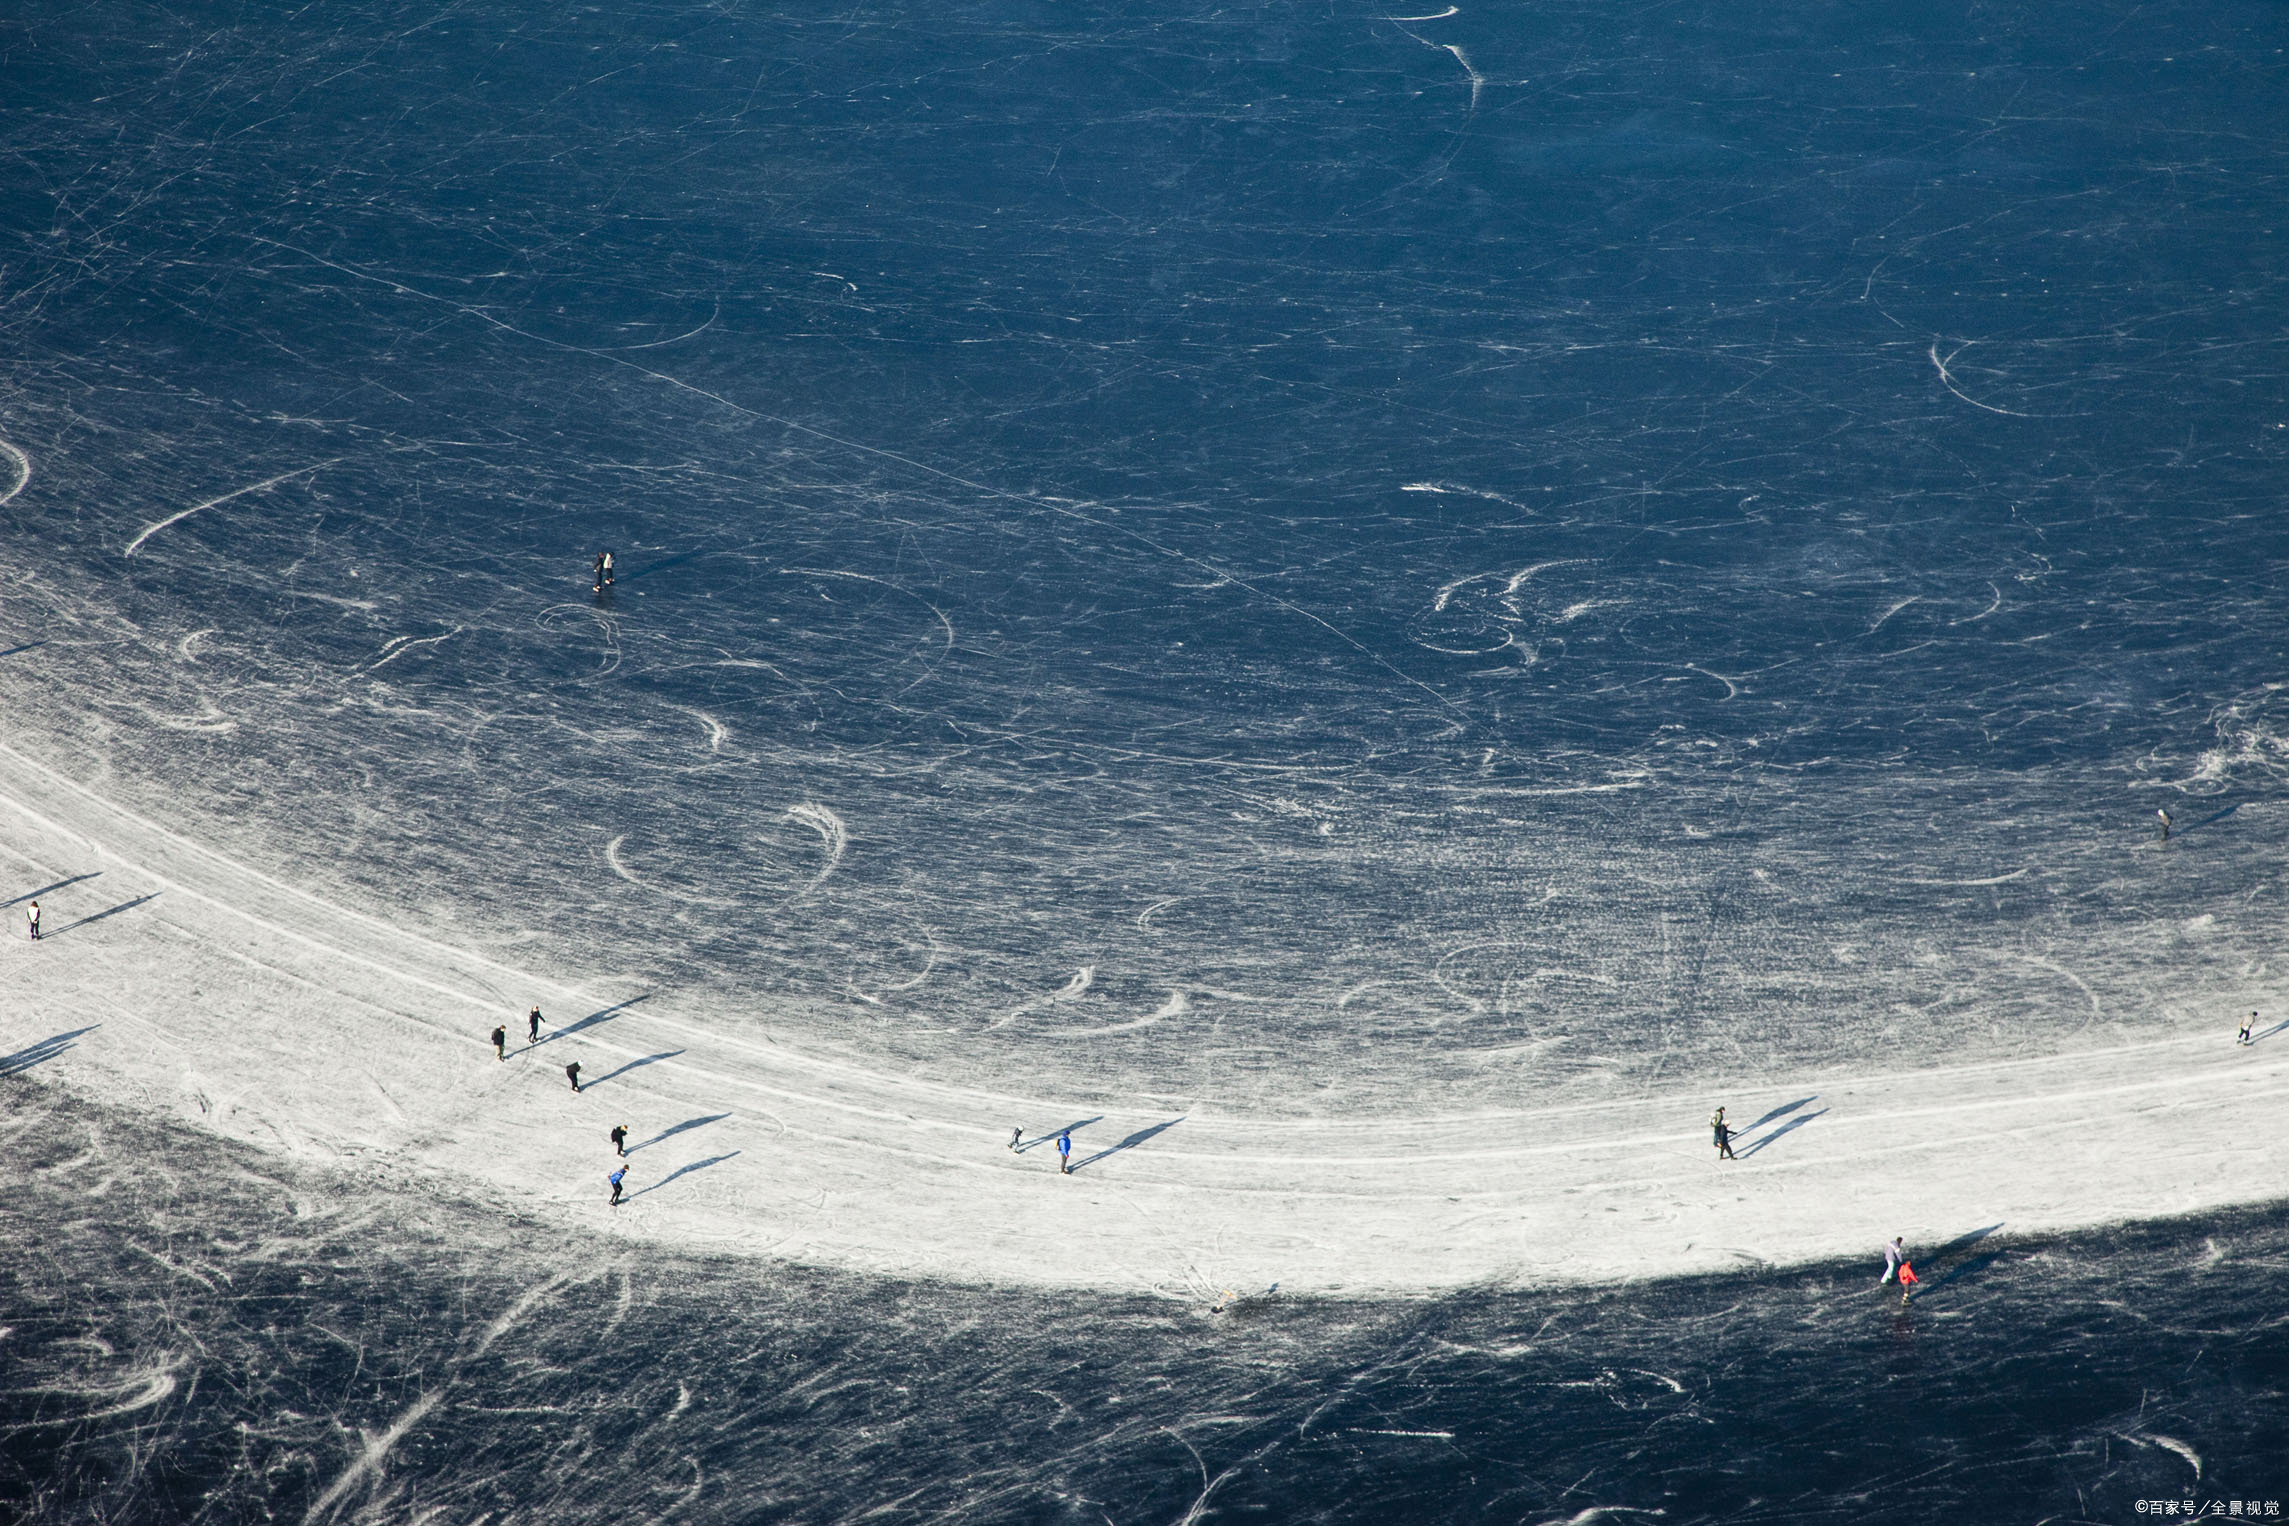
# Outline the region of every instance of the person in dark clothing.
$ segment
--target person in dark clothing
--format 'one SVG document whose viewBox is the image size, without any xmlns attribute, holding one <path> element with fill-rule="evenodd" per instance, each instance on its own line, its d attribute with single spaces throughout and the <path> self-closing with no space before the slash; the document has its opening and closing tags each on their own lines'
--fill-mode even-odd
<svg viewBox="0 0 2289 1526">
<path fill-rule="evenodd" d="M 2160 823 L 2161 833 L 2161 840 L 2166 843 L 2170 840 L 2173 819 L 2167 809 L 2158 809 L 2156 813 Z"/>
<path fill-rule="evenodd" d="M 505 1061 L 505 1027 L 496 1026 L 491 1035 L 491 1041 L 496 1050 L 497 1059 Z"/>
<path fill-rule="evenodd" d="M 599 593 L 613 584 L 615 571 L 613 554 L 608 550 L 598 552 L 594 565 L 594 580 L 593 591 Z"/>
<path fill-rule="evenodd" d="M 532 1007 L 528 1017 L 528 1042 L 537 1043 L 542 1019 L 541 1010 L 537 1004 Z"/>
<path fill-rule="evenodd" d="M 1722 1160 L 1737 1160 L 1730 1143 L 1734 1133 L 1725 1120 L 1725 1108 L 1720 1106 L 1712 1116 L 1711 1123 L 1714 1144 L 1718 1151 L 1718 1158 Z"/>
<path fill-rule="evenodd" d="M 581 1090 L 579 1078 L 580 1064 L 576 1061 L 566 1065 L 565 1070 L 573 1092 L 577 1093 Z"/>
<path fill-rule="evenodd" d="M 615 1147 L 616 1153 L 623 1159 L 627 1153 L 625 1142 L 628 1130 L 625 1124 L 617 1125 L 609 1131 L 608 1137 Z"/>
<path fill-rule="evenodd" d="M 1017 1151 L 1023 1136 L 1023 1129 L 1019 1128 L 1013 1128 L 1012 1136 L 1008 1147 L 1013 1153 Z"/>
<path fill-rule="evenodd" d="M 1060 1133 L 1057 1142 L 1061 1174 L 1070 1174 L 1071 1169 L 1070 1158 L 1072 1149 L 1069 1130 Z"/>
<path fill-rule="evenodd" d="M 608 1178 L 612 1191 L 610 1206 L 618 1206 L 622 1200 L 623 1183 L 628 1167 L 622 1166 L 610 1174 Z"/>
</svg>

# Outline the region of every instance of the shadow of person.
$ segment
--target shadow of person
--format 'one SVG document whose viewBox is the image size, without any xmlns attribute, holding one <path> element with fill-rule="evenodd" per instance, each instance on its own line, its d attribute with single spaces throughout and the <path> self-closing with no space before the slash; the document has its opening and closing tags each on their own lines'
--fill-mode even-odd
<svg viewBox="0 0 2289 1526">
<path fill-rule="evenodd" d="M 1821 1109 L 1815 1112 L 1795 1117 L 1739 1152 L 1740 1159 L 1752 1156 L 1786 1135 L 1808 1124 L 1826 1113 L 1829 1109 Z"/>
<path fill-rule="evenodd" d="M 609 1082 L 632 1070 L 684 1054 L 685 1050 L 666 1051 L 631 1059 L 612 1071 L 583 1083 L 584 1090 Z"/>
<path fill-rule="evenodd" d="M 1077 1171 L 1108 1157 L 1139 1145 L 1184 1121 L 1183 1116 L 1136 1131 L 1121 1141 L 1084 1159 L 1073 1162 L 1072 1170 Z"/>
<path fill-rule="evenodd" d="M 90 924 L 125 912 L 141 906 L 157 898 L 162 892 L 155 891 L 80 918 L 50 932 L 42 933 L 43 939 L 58 937 Z"/>
<path fill-rule="evenodd" d="M 100 1024 L 67 1031 L 50 1036 L 11 1054 L 0 1056 L 0 1077 L 14 1075 L 61 1055 L 74 1047 L 76 1039 L 100 1026 Z"/>
<path fill-rule="evenodd" d="M 744 1152 L 735 1150 L 730 1152 L 690 1163 L 669 1174 L 658 1181 L 627 1195 L 630 1198 L 641 1196 L 664 1187 L 681 1178 L 736 1157 Z"/>
<path fill-rule="evenodd" d="M 1102 1115 L 1096 1115 L 1067 1124 L 1060 1129 L 1052 1129 L 1025 1140 L 1016 1146 L 1017 1153 L 1024 1153 L 1038 1146 L 1052 1144 L 1061 1133 L 1070 1134 L 1078 1131 L 1096 1122 L 1103 1121 Z"/>
</svg>

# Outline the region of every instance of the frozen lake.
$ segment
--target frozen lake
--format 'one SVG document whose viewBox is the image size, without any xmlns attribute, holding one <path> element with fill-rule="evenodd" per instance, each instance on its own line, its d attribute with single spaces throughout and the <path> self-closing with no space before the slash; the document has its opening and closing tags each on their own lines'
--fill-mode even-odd
<svg viewBox="0 0 2289 1526">
<path fill-rule="evenodd" d="M 67 939 L 1 944 L 10 1051 L 102 1022 L 38 1075 L 295 1155 L 563 1167 L 542 1198 L 590 1200 L 596 1173 L 477 1046 L 535 1000 L 669 1105 L 738 1112 L 691 1197 L 775 1226 L 794 1198 L 869 1200 L 868 1132 L 1095 1123 L 1173 1222 L 1196 1190 L 1324 1133 L 1297 1191 L 1386 1138 L 1526 1158 L 1547 1109 L 1602 1119 L 1616 1141 L 1817 1096 L 1790 1148 L 1863 1127 L 1948 1100 L 1949 1066 L 2020 1078 L 2040 1140 L 1971 1173 L 2048 1226 L 2269 1198 L 2280 1183 L 2232 1153 L 2273 1103 L 2275 1050 L 2214 1082 L 2215 1128 L 2170 1157 L 2144 1144 L 2214 1083 L 2181 1065 L 2128 1101 L 2142 1064 L 2278 1004 L 2289 702 L 2283 641 L 2285 28 L 2266 7 L 1421 7 L 525 8 L 115 12 L 35 3 L 0 23 L 9 196 L 0 202 L 0 807 L 12 916 L 36 892 Z M 1169 1268 L 1025 1270 L 870 1210 L 757 1247 L 876 1274 L 1116 1288 L 1175 1286 Z M 1910 1228 L 1938 1243 L 1988 1220 L 1858 1224 L 1848 1172 L 1758 1200 L 1776 1262 Z M 1393 1258 L 1363 1284 L 1331 1258 L 1312 1287 L 1448 1288 L 1479 1273 Z M 2072 1168 L 2091 1133 L 2150 1161 L 2137 1181 Z M 1520 1165 L 1483 1211 L 1543 1224 Z M 1233 1263 L 1277 1268 L 1281 1215 Z"/>
</svg>

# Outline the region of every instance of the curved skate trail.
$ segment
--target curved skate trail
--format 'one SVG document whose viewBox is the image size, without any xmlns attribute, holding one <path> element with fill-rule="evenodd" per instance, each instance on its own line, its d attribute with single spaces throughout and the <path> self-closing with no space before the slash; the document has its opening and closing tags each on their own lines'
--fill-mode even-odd
<svg viewBox="0 0 2289 1526">
<path fill-rule="evenodd" d="M 330 903 L 123 809 L 17 751 L 0 745 L 0 813 L 23 871 L 60 879 L 101 869 L 58 920 L 132 906 L 11 957 L 5 972 L 46 1022 L 105 1024 L 43 1075 L 131 1105 L 163 1107 L 241 1139 L 532 1209 L 592 1217 L 598 1232 L 781 1255 L 907 1275 L 1156 1291 L 1179 1297 L 1277 1281 L 1288 1292 L 1405 1295 L 1491 1280 L 1583 1281 L 1732 1268 L 1740 1244 L 1775 1262 L 1852 1253 L 1901 1232 L 1932 1238 L 1980 1222 L 2029 1231 L 2208 1208 L 2260 1195 L 2289 1162 L 2268 1122 L 2289 1092 L 2289 1040 L 2240 1049 L 2210 1029 L 2099 1048 L 1884 1073 L 1798 1076 L 1524 1110 L 1454 1108 L 1384 1117 L 1241 1118 L 1130 1097 L 1076 1101 L 900 1075 L 776 1041 L 752 1014 L 717 1012 L 673 992 L 601 995 Z M 665 1137 L 634 1154 L 635 1205 L 605 1216 L 603 1131 L 621 1120 Z M 484 1035 L 537 999 L 553 1014 L 542 1041 L 496 1063 Z M 1737 1162 L 1713 1162 L 1703 1121 L 1712 1094 L 1745 1120 Z M 1046 1137 L 1074 1124 L 1075 1175 L 1058 1177 Z M 572 1097 L 561 1066 L 575 1058 L 592 1086 Z M 1037 1146 L 1005 1148 L 1015 1126 Z"/>
</svg>

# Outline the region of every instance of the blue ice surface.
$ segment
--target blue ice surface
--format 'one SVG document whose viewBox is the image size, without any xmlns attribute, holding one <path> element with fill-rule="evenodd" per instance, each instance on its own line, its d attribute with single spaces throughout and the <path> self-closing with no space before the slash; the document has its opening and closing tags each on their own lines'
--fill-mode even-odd
<svg viewBox="0 0 2289 1526">
<path fill-rule="evenodd" d="M 1256 1106 L 1407 1103 L 1458 1051 L 1532 1052 L 1536 1085 L 1628 1076 L 1643 1056 L 1773 1066 L 2042 1040 L 2208 996 L 2166 929 L 2270 891 L 2282 823 L 2250 812 L 2165 861 L 2145 854 L 2157 806 L 2266 800 L 2289 760 L 2282 710 L 2284 60 L 2279 13 L 2258 5 L 1911 7 L 1345 6 L 518 7 L 176 8 L 133 27 L 101 8 L 31 4 L 10 20 L 0 429 L 31 469 L 1 513 L 17 553 L 0 627 L 11 734 L 45 758 L 300 884 L 615 990 L 660 989 L 881 1057 Z M 1185 1015 L 1106 1042 L 1038 1040 L 1139 1021 L 1183 994 Z M 2228 922 L 2213 962 L 2263 955 Z M 588 565 L 609 546 L 622 571 L 599 599 Z"/>
<path fill-rule="evenodd" d="M 0 19 L 0 326 L 1 697 L 9 742 L 293 882 L 564 975 L 946 1072 L 1271 1109 L 1369 1108 L 1983 1047 L 2065 1043 L 2269 978 L 2283 764 L 2284 20 L 2262 4 L 1138 6 L 89 7 L 30 0 Z M 1192 1332 L 1061 1300 L 1081 1338 L 1038 1340 L 1041 1308 L 871 1283 L 827 1290 L 915 1332 L 976 1328 L 926 1426 L 911 1422 L 907 1356 L 766 1277 L 752 1307 L 646 1310 L 604 1370 L 573 1349 L 467 1382 L 400 1458 L 560 1521 L 584 1508 L 500 1461 L 545 1455 L 479 1415 L 579 1402 L 637 1371 L 646 1414 L 598 1421 L 597 1510 L 755 1520 L 789 1497 L 819 1517 L 1009 1485 L 979 1519 L 1172 1518 L 1192 1508 L 1366 1520 L 1566 1518 L 1601 1504 L 1720 1519 L 1782 1496 L 1797 1517 L 1920 1520 L 1981 1504 L 2111 1513 L 2184 1486 L 2187 1437 L 2231 1494 L 2289 1494 L 2249 1472 L 2280 1449 L 2261 1309 L 2216 1309 L 2167 1229 L 2118 1259 L 1986 1263 L 1913 1326 L 1844 1303 L 1847 1272 L 1551 1309 L 1500 1294 L 1404 1316 L 1296 1315 L 1221 1365 Z M 16 1257 L 8 1308 L 42 1363 L 5 1400 L 27 1426 L 135 1400 L 201 1339 L 247 1354 L 221 1379 L 11 1446 L 10 1498 L 65 1520 L 96 1499 L 150 1519 L 317 1500 L 462 1342 L 527 1284 L 467 1292 L 464 1225 L 435 1246 L 314 1241 L 306 1274 L 271 1303 L 134 1304 L 152 1274 L 81 1250 L 197 1232 L 118 1197 L 52 1207 L 76 1236 Z M 257 1281 L 258 1210 L 232 1200 L 203 1262 Z M 161 1422 L 204 1441 L 166 1474 L 102 1462 Z M 692 1412 L 681 1353 L 757 1352 Z M 704 1473 L 611 1471 L 642 1429 Z M 404 1308 L 438 1321 L 318 1340 L 351 1312 Z M 612 546 L 623 570 L 609 599 L 589 593 L 589 557 Z M 386 1467 L 329 1509 L 392 1499 Z"/>
</svg>

